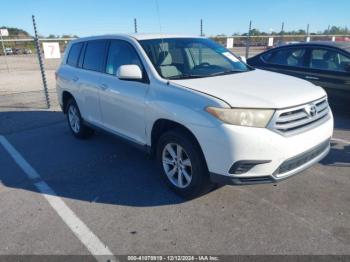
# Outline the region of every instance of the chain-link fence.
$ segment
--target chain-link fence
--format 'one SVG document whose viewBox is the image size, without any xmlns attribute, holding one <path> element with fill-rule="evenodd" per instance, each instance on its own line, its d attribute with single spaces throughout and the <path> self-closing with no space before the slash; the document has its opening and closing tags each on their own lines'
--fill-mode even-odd
<svg viewBox="0 0 350 262">
<path fill-rule="evenodd" d="M 36 54 L 12 54 L 5 56 L 0 56 L 0 107 L 17 107 L 40 108 L 46 108 L 47 106 L 39 64 Z M 59 58 L 52 60 L 45 60 L 45 69 L 47 78 L 48 88 L 50 96 L 49 96 L 53 106 L 57 105 L 57 101 L 54 90 L 55 90 L 55 75 L 54 73 L 60 62 Z"/>
<path fill-rule="evenodd" d="M 22 108 L 47 108 L 47 101 L 44 89 L 40 67 L 34 39 L 5 39 L 4 42 L 5 51 L 1 47 L 0 60 L 0 107 L 3 108 L 11 107 Z M 57 99 L 55 89 L 55 73 L 62 59 L 44 59 L 45 72 L 46 76 L 48 92 L 51 106 L 54 108 L 58 107 Z M 63 53 L 66 46 L 71 39 L 40 39 L 40 43 L 47 42 L 58 42 L 60 47 L 60 52 Z"/>
</svg>

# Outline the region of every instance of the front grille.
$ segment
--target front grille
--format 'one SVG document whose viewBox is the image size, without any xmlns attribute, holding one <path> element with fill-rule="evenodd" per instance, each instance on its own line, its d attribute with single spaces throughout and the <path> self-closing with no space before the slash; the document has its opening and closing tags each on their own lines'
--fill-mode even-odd
<svg viewBox="0 0 350 262">
<path fill-rule="evenodd" d="M 292 108 L 280 110 L 277 110 L 274 116 L 269 125 L 269 128 L 279 133 L 287 136 L 302 132 L 312 128 L 319 125 L 327 120 L 330 116 L 329 112 L 330 112 L 329 106 L 326 98 L 322 98 L 322 99 L 306 104 Z"/>
<path fill-rule="evenodd" d="M 314 148 L 297 156 L 283 162 L 275 172 L 274 175 L 283 175 L 283 174 L 293 170 L 311 161 L 323 153 L 329 146 L 329 139 L 321 144 Z"/>
</svg>

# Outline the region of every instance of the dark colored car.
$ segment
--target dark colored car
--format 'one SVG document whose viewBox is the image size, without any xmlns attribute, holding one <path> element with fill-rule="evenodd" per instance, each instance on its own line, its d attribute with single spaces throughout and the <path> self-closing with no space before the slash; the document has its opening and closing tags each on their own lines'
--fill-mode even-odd
<svg viewBox="0 0 350 262">
<path fill-rule="evenodd" d="M 350 113 L 350 43 L 342 42 L 310 42 L 306 43 L 299 43 L 282 46 L 269 50 L 247 60 L 248 64 L 257 68 L 295 76 L 310 81 L 315 84 L 322 87 L 326 90 L 330 104 L 337 109 L 345 110 Z"/>
<path fill-rule="evenodd" d="M 22 50 L 18 48 L 14 48 L 16 49 L 13 49 L 13 53 L 14 55 L 18 55 L 22 54 Z"/>
</svg>

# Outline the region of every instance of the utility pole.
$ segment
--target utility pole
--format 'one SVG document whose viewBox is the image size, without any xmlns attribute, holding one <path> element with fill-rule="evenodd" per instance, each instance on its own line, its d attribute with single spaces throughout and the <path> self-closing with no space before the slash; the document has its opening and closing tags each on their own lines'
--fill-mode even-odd
<svg viewBox="0 0 350 262">
<path fill-rule="evenodd" d="M 137 20 L 138 19 L 134 18 L 134 32 L 137 33 L 138 33 L 137 26 Z"/>
<path fill-rule="evenodd" d="M 201 19 L 200 22 L 200 36 L 203 37 L 204 36 L 203 29 L 203 19 Z"/>
<path fill-rule="evenodd" d="M 252 21 L 250 19 L 249 28 L 249 29 L 246 42 L 246 52 L 245 54 L 247 60 L 249 56 L 250 38 L 252 24 Z"/>
<path fill-rule="evenodd" d="M 37 31 L 36 23 L 34 15 L 32 15 L 32 19 L 35 36 L 34 37 L 35 44 L 38 57 L 41 74 L 43 83 L 45 97 L 46 99 L 47 108 L 50 108 L 50 104 L 48 92 L 47 82 L 45 72 L 44 64 L 42 59 L 42 55 L 39 41 Z"/>
<path fill-rule="evenodd" d="M 280 32 L 281 36 L 280 41 L 283 42 L 284 38 L 284 22 L 282 22 L 281 33 Z"/>
</svg>

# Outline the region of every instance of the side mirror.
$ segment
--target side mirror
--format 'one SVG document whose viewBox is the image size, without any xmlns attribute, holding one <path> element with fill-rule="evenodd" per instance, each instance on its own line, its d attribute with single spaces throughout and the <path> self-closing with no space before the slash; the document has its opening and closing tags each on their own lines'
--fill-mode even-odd
<svg viewBox="0 0 350 262">
<path fill-rule="evenodd" d="M 239 58 L 242 62 L 247 63 L 247 60 L 245 56 L 240 56 Z"/>
<path fill-rule="evenodd" d="M 119 67 L 116 73 L 117 77 L 122 80 L 140 80 L 144 77 L 142 77 L 142 72 L 139 66 L 137 65 L 123 65 Z"/>
</svg>

